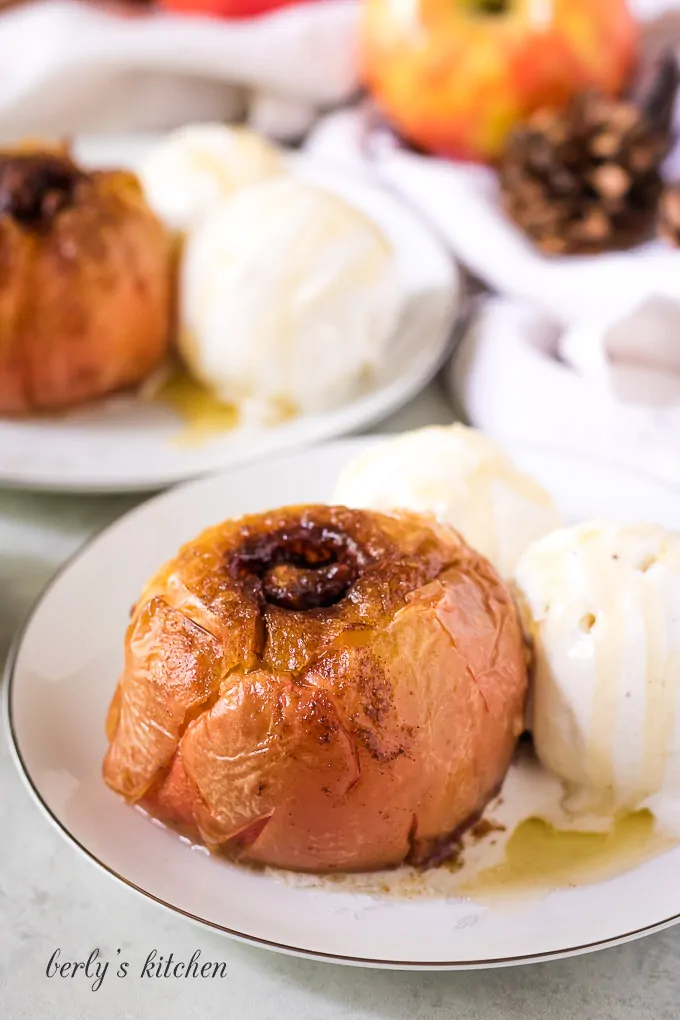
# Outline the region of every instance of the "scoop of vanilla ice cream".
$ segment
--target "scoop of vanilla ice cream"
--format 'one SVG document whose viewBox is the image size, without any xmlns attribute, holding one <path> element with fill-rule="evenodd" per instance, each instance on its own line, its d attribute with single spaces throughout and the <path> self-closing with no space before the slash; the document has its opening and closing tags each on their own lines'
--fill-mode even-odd
<svg viewBox="0 0 680 1020">
<path fill-rule="evenodd" d="M 174 231 L 185 232 L 198 222 L 212 206 L 241 187 L 282 172 L 284 168 L 280 150 L 262 136 L 246 128 L 217 124 L 192 124 L 172 132 L 152 150 L 140 166 L 139 174 L 148 202 L 159 217 Z"/>
<path fill-rule="evenodd" d="M 180 350 L 191 371 L 224 401 L 238 405 L 245 420 L 274 421 L 294 413 L 323 411 L 348 399 L 381 362 L 401 308 L 401 289 L 393 251 L 378 227 L 359 210 L 333 194 L 291 175 L 266 181 L 243 190 L 219 205 L 188 239 L 181 270 L 180 291 Z"/>
<path fill-rule="evenodd" d="M 357 458 L 341 473 L 334 496 L 335 502 L 353 507 L 379 510 L 408 509 L 419 512 L 429 512 L 455 527 L 471 545 L 488 558 L 503 577 L 511 577 L 520 556 L 530 543 L 563 523 L 551 496 L 535 481 L 515 468 L 505 451 L 479 431 L 459 424 L 449 426 L 421 428 L 379 444 Z"/>
<path fill-rule="evenodd" d="M 538 756 L 567 786 L 566 808 L 601 816 L 645 806 L 654 812 L 661 827 L 680 837 L 680 535 L 655 525 L 594 522 L 558 530 L 532 545 L 517 565 L 516 582 L 525 623 L 534 640 L 536 657 L 531 727 Z"/>
</svg>

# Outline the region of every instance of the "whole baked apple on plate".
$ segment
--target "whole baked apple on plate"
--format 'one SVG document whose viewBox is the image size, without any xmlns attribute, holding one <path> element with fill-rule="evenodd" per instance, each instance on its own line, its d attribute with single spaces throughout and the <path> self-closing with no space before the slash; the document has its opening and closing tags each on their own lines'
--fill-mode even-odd
<svg viewBox="0 0 680 1020">
<path fill-rule="evenodd" d="M 251 131 L 222 125 L 190 125 L 164 138 L 80 139 L 72 153 L 49 146 L 0 152 L 0 254 L 7 268 L 0 290 L 0 485 L 79 491 L 150 490 L 281 450 L 357 430 L 397 409 L 427 383 L 446 357 L 461 301 L 459 273 L 437 238 L 409 210 L 386 192 L 303 156 L 291 157 Z"/>
<path fill-rule="evenodd" d="M 506 452 L 475 431 L 455 426 L 381 440 L 346 440 L 242 468 L 168 492 L 126 515 L 76 555 L 43 595 L 9 657 L 6 688 L 10 742 L 28 787 L 55 826 L 92 861 L 136 892 L 216 931 L 269 948 L 339 962 L 399 968 L 471 968 L 530 962 L 602 948 L 680 920 L 676 876 L 680 855 L 680 748 L 677 737 L 680 572 L 679 495 L 646 478 L 539 447 L 518 446 Z"/>
</svg>

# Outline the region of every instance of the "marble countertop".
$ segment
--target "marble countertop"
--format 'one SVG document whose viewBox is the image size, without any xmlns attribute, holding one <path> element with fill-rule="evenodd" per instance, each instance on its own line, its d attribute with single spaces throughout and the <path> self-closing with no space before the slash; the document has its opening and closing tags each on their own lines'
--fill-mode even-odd
<svg viewBox="0 0 680 1020">
<path fill-rule="evenodd" d="M 9 756 L 4 729 L 0 736 L 0 996 L 0 1015 L 7 1020 L 134 1020 L 159 1017 L 168 1020 L 374 1020 L 453 1018 L 464 1020 L 674 1020 L 680 1016 L 680 927 L 625 946 L 584 957 L 533 966 L 473 973 L 403 973 L 346 968 L 287 957 L 242 945 L 202 930 L 118 886 L 65 843 L 42 816 L 24 788 Z M 0 664 L 4 661 L 12 636 L 37 595 L 57 567 L 90 535 L 140 501 L 138 497 L 80 497 L 0 492 Z M 118 948 L 133 965 L 126 981 L 107 980 L 96 992 L 84 977 L 48 979 L 45 972 L 51 956 L 59 948 L 64 960 L 85 960 L 94 947 L 110 959 Z M 227 976 L 218 983 L 141 978 L 138 973 L 151 949 L 185 960 L 199 948 L 204 959 L 226 963 Z M 378 430 L 397 431 L 428 423 L 451 421 L 451 411 L 436 384 Z"/>
</svg>

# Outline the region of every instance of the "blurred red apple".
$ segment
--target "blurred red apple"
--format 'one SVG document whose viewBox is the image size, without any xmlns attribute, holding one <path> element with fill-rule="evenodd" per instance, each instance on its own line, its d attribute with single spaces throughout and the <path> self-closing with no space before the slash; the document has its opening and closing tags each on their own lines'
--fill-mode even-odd
<svg viewBox="0 0 680 1020">
<path fill-rule="evenodd" d="M 304 2 L 314 2 L 314 0 L 159 0 L 160 6 L 169 12 L 189 14 L 200 16 L 213 16 L 228 19 L 240 19 L 258 16 L 280 8 Z"/>
<path fill-rule="evenodd" d="M 573 95 L 589 86 L 614 94 L 623 88 L 634 61 L 638 34 L 636 23 L 624 0 L 364 0 L 362 55 L 364 78 L 382 110 L 406 139 L 431 152 L 461 158 L 492 160 L 500 156 L 509 130 L 539 106 L 564 106 Z"/>
</svg>

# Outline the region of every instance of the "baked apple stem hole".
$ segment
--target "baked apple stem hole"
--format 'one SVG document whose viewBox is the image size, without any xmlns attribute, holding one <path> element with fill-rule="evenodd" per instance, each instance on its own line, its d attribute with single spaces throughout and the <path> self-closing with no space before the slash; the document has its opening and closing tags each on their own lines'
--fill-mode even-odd
<svg viewBox="0 0 680 1020">
<path fill-rule="evenodd" d="M 230 564 L 230 572 L 241 577 L 256 577 L 260 583 L 262 596 L 267 603 L 285 609 L 299 611 L 328 607 L 341 601 L 358 577 L 363 558 L 358 548 L 348 537 L 339 531 L 301 526 L 297 529 L 258 536 L 246 536 L 242 549 L 234 556 Z"/>
<path fill-rule="evenodd" d="M 479 13 L 483 15 L 501 15 L 507 13 L 510 7 L 510 0 L 474 0 L 473 5 L 474 9 Z"/>
<path fill-rule="evenodd" d="M 45 227 L 63 209 L 73 204 L 76 186 L 85 176 L 66 155 L 27 152 L 4 157 L 0 162 L 0 213 L 8 214 L 26 227 Z"/>
</svg>

